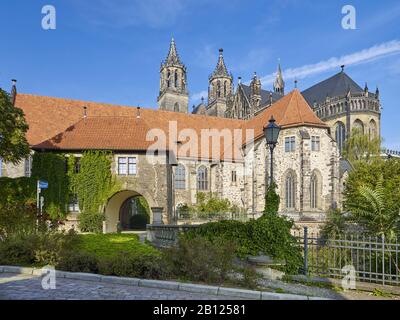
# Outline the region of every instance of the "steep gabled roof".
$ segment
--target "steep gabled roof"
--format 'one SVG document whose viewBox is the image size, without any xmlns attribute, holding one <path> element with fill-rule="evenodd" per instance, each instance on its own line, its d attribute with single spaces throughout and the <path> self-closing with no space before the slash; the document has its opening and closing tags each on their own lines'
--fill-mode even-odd
<svg viewBox="0 0 400 320">
<path fill-rule="evenodd" d="M 240 149 L 244 138 L 246 129 L 254 129 L 256 139 L 263 135 L 263 127 L 273 115 L 281 127 L 310 126 L 329 128 L 315 114 L 301 95 L 298 90 L 294 90 L 252 119 L 248 120 L 229 119 L 209 116 L 188 114 L 169 111 L 139 108 L 73 100 L 21 94 L 17 95 L 16 105 L 24 111 L 29 127 L 27 138 L 33 149 L 60 150 L 77 150 L 96 149 L 119 150 L 145 150 L 155 142 L 146 140 L 149 130 L 155 129 L 166 134 L 167 138 L 166 149 L 174 149 L 178 141 L 182 143 L 180 148 L 178 143 L 178 157 L 192 157 L 193 150 L 198 158 L 212 160 L 241 160 Z M 199 141 L 195 146 L 195 150 L 184 149 L 186 142 L 192 140 L 190 136 L 176 137 L 177 141 L 170 141 L 167 137 L 175 132 L 182 133 L 184 129 L 192 129 Z M 205 130 L 216 130 L 217 135 L 226 132 L 227 136 L 220 135 L 213 139 L 202 135 Z M 86 117 L 84 117 L 83 105 L 87 107 Z M 235 136 L 238 132 L 242 134 L 242 139 Z M 209 146 L 204 149 L 204 143 Z"/>
<path fill-rule="evenodd" d="M 308 103 L 313 106 L 314 102 L 319 103 L 324 102 L 327 97 L 345 96 L 350 88 L 350 93 L 360 93 L 364 90 L 343 71 L 341 71 L 335 75 L 323 81 L 318 83 L 302 92 L 302 94 Z"/>
</svg>

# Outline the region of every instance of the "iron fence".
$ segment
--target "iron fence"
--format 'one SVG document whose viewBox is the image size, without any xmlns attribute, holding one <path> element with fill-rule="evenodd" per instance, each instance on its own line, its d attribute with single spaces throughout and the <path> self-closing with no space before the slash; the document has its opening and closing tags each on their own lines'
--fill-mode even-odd
<svg viewBox="0 0 400 320">
<path fill-rule="evenodd" d="M 306 226 L 303 230 L 293 232 L 303 249 L 304 265 L 304 272 L 308 274 L 326 277 L 341 278 L 351 270 L 353 270 L 358 281 L 377 283 L 385 285 L 400 285 L 400 270 L 399 265 L 400 245 L 397 239 L 385 239 L 385 237 L 373 237 L 360 234 L 345 234 L 332 238 L 324 238 L 318 233 L 309 233 Z"/>
</svg>

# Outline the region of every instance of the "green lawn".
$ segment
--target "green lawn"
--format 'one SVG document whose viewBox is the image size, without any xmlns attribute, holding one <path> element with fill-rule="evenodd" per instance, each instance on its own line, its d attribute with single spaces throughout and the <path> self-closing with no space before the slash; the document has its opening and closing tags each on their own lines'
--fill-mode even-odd
<svg viewBox="0 0 400 320">
<path fill-rule="evenodd" d="M 79 236 L 82 240 L 79 246 L 81 250 L 92 253 L 99 257 L 109 257 L 114 256 L 118 254 L 118 252 L 128 252 L 134 254 L 142 255 L 151 254 L 159 254 L 159 251 L 151 246 L 140 242 L 138 236 L 134 234 L 85 234 Z"/>
</svg>

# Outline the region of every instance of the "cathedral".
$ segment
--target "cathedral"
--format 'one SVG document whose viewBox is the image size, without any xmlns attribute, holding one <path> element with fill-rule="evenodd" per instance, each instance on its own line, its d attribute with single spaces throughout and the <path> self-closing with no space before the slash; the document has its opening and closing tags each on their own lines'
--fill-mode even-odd
<svg viewBox="0 0 400 320">
<path fill-rule="evenodd" d="M 271 92 L 264 89 L 256 73 L 248 86 L 240 81 L 234 86 L 233 77 L 225 63 L 222 49 L 219 50 L 216 68 L 208 78 L 208 97 L 190 112 L 187 70 L 177 51 L 176 43 L 172 39 L 166 59 L 161 63 L 158 108 L 150 109 L 19 93 L 14 82 L 11 94 L 14 106 L 23 110 L 29 126 L 27 137 L 32 154 L 39 152 L 55 152 L 80 159 L 87 151 L 106 150 L 112 153 L 112 173 L 122 187 L 101 207 L 105 218 L 103 232 L 115 232 L 120 222 L 129 220 L 132 212 L 125 210 L 135 197 L 142 196 L 147 202 L 151 212 L 149 223 L 182 223 L 179 209 L 183 204 L 196 204 L 198 192 L 211 193 L 226 199 L 252 217 L 261 216 L 265 205 L 265 194 L 270 182 L 275 181 L 280 199 L 279 213 L 290 217 L 299 224 L 318 225 L 323 222 L 329 209 L 341 207 L 343 187 L 351 166 L 340 155 L 343 145 L 353 128 L 358 128 L 372 137 L 380 134 L 380 114 L 379 90 L 373 93 L 366 87 L 362 88 L 342 70 L 331 77 L 301 92 L 296 88 L 288 93 L 285 89 L 284 75 L 279 64 Z M 16 178 L 31 175 L 32 155 L 17 164 L 0 162 L 0 177 Z M 264 134 L 264 129 L 272 117 L 281 128 L 272 159 Z M 70 194 L 71 203 L 65 209 L 68 214 L 68 225 L 76 227 L 80 214 L 79 200 L 76 194 Z"/>
<path fill-rule="evenodd" d="M 371 137 L 380 135 L 380 123 L 381 107 L 379 98 L 379 89 L 371 93 L 366 83 L 363 89 L 345 73 L 343 65 L 340 72 L 327 79 L 322 81 L 303 91 L 301 93 L 316 115 L 331 128 L 331 134 L 337 141 L 339 150 L 343 149 L 346 137 L 350 135 L 353 128 L 357 128 Z M 233 76 L 228 70 L 223 57 L 223 49 L 219 49 L 218 61 L 214 71 L 210 75 L 208 81 L 208 99 L 206 104 L 203 97 L 200 104 L 193 107 L 192 113 L 221 117 L 239 119 L 252 119 L 285 95 L 285 83 L 280 63 L 277 70 L 275 80 L 271 91 L 263 89 L 261 81 L 255 72 L 249 85 L 243 84 L 239 76 L 236 88 L 234 89 Z M 180 60 L 174 39 L 172 40 L 167 58 L 161 66 L 160 94 L 158 100 L 160 109 L 173 111 L 188 112 L 188 94 L 186 72 L 186 67 Z"/>
</svg>

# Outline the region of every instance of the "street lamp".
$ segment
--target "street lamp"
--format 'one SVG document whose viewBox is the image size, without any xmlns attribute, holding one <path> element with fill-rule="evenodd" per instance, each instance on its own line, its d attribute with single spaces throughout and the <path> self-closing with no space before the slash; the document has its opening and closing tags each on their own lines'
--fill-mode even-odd
<svg viewBox="0 0 400 320">
<path fill-rule="evenodd" d="M 264 127 L 264 134 L 266 141 L 266 142 L 270 149 L 271 155 L 271 167 L 270 180 L 270 184 L 272 187 L 273 183 L 273 152 L 278 140 L 278 138 L 281 128 L 275 122 L 275 120 L 272 115 L 270 121 L 269 119 L 269 124 Z"/>
</svg>

